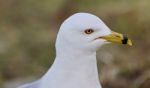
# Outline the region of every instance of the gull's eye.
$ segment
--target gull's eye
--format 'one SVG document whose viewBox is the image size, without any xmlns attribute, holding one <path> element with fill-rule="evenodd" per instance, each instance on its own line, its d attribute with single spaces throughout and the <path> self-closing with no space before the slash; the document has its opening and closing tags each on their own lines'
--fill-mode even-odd
<svg viewBox="0 0 150 88">
<path fill-rule="evenodd" d="M 84 31 L 86 34 L 90 34 L 94 32 L 94 30 L 92 29 L 88 29 Z"/>
</svg>

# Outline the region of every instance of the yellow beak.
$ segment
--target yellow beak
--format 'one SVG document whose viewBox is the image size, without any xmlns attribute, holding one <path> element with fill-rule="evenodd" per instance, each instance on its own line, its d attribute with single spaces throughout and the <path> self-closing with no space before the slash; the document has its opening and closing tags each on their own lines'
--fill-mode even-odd
<svg viewBox="0 0 150 88">
<path fill-rule="evenodd" d="M 116 43 L 125 44 L 131 46 L 132 46 L 132 42 L 127 36 L 116 32 L 112 32 L 112 34 L 105 36 L 99 38 L 101 38 L 107 40 L 107 41 Z"/>
</svg>

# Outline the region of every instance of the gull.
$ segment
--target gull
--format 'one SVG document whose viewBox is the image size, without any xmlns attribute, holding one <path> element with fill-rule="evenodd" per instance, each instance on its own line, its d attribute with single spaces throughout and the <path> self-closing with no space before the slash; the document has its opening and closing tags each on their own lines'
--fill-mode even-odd
<svg viewBox="0 0 150 88">
<path fill-rule="evenodd" d="M 51 67 L 44 76 L 43 76 L 38 80 L 34 82 L 26 84 L 22 86 L 18 87 L 19 88 L 102 88 L 99 79 L 97 65 L 96 56 L 96 52 L 101 46 L 111 42 L 117 43 L 124 44 L 131 46 L 132 44 L 131 40 L 125 35 L 115 32 L 110 30 L 110 28 L 106 26 L 104 22 L 98 17 L 92 14 L 88 13 L 75 13 L 64 21 L 61 26 L 57 36 L 55 47 L 56 47 L 56 56 L 54 62 Z"/>
</svg>

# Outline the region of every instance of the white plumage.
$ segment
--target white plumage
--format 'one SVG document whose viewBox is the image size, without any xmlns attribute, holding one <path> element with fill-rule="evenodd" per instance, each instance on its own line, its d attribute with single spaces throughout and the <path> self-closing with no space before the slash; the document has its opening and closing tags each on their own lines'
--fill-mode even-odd
<svg viewBox="0 0 150 88">
<path fill-rule="evenodd" d="M 106 36 L 111 34 L 112 32 L 97 16 L 87 13 L 76 13 L 64 21 L 60 28 L 57 38 L 56 43 L 56 57 L 54 63 L 45 75 L 37 81 L 32 83 L 26 84 L 17 88 L 101 88 L 101 86 L 99 80 L 97 68 L 96 54 L 96 50 L 108 41 L 105 40 L 100 37 Z M 89 34 L 87 33 L 86 35 L 86 29 Z"/>
</svg>

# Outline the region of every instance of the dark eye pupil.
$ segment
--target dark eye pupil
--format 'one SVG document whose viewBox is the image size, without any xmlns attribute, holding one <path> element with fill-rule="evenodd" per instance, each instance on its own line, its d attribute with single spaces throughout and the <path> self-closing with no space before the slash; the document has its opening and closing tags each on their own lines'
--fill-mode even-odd
<svg viewBox="0 0 150 88">
<path fill-rule="evenodd" d="M 86 35 L 87 34 L 90 34 L 94 32 L 92 29 L 87 29 L 89 30 L 85 30 Z"/>
<path fill-rule="evenodd" d="M 91 30 L 88 30 L 88 32 L 91 32 Z"/>
</svg>

